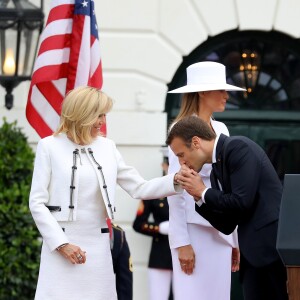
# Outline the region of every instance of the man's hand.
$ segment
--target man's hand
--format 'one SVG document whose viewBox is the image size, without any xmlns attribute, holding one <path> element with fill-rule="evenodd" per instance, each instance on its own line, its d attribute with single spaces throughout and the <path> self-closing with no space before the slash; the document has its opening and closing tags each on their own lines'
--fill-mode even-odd
<svg viewBox="0 0 300 300">
<path fill-rule="evenodd" d="M 192 274 L 195 266 L 195 254 L 193 249 L 191 245 L 187 245 L 178 248 L 178 257 L 181 267 L 182 271 L 188 275 Z"/>
<path fill-rule="evenodd" d="M 203 192 L 206 188 L 204 184 L 202 179 L 198 173 L 192 169 L 188 168 L 186 165 L 182 165 L 180 170 L 177 174 L 176 178 L 182 187 L 184 189 L 192 196 L 193 196 L 195 200 L 199 200 L 200 199 Z"/>
</svg>

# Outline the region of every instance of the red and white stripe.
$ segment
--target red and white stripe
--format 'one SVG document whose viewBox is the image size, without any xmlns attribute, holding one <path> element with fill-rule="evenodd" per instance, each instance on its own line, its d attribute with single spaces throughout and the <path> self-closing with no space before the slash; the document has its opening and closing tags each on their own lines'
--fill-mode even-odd
<svg viewBox="0 0 300 300">
<path fill-rule="evenodd" d="M 74 0 L 54 0 L 49 14 L 47 22 L 40 39 L 40 46 L 34 67 L 28 98 L 26 110 L 26 115 L 29 122 L 41 137 L 51 135 L 56 129 L 59 123 L 62 102 L 66 93 L 70 90 L 76 87 L 89 85 L 98 88 L 102 88 L 102 72 L 99 40 L 91 34 L 91 17 L 84 15 L 74 15 Z"/>
</svg>

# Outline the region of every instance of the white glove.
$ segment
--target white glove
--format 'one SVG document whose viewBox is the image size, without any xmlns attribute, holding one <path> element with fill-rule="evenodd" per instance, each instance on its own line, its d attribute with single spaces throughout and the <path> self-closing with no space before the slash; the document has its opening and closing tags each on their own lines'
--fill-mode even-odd
<svg viewBox="0 0 300 300">
<path fill-rule="evenodd" d="M 169 229 L 169 221 L 163 221 L 165 222 L 161 222 L 159 225 L 159 233 L 163 234 L 164 235 L 168 235 Z"/>
</svg>

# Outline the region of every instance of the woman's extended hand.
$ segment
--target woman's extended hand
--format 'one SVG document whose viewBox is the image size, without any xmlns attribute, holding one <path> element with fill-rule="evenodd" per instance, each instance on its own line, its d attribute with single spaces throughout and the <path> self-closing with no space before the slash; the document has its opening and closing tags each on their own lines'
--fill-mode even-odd
<svg viewBox="0 0 300 300">
<path fill-rule="evenodd" d="M 56 250 L 73 264 L 82 264 L 86 262 L 86 252 L 82 250 L 81 249 L 81 248 L 75 245 L 71 244 L 67 244 L 61 248 L 58 250 Z"/>
</svg>

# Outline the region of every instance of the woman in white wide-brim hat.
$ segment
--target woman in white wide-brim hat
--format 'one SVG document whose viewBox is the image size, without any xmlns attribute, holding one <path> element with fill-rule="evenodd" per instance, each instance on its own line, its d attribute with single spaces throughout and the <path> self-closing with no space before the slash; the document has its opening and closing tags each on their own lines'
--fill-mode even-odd
<svg viewBox="0 0 300 300">
<path fill-rule="evenodd" d="M 193 300 L 199 299 L 204 300 L 230 300 L 231 272 L 239 270 L 239 257 L 238 244 L 236 232 L 228 236 L 223 235 L 210 225 L 206 220 L 196 213 L 194 200 L 187 192 L 182 194 L 169 197 L 169 241 L 172 254 L 174 283 L 174 294 L 176 300 L 188 299 Z M 228 129 L 224 123 L 216 121 L 211 117 L 214 112 L 223 112 L 229 97 L 227 91 L 244 91 L 244 89 L 226 83 L 226 75 L 225 66 L 219 63 L 207 61 L 193 64 L 187 68 L 187 85 L 168 92 L 171 93 L 183 93 L 181 107 L 178 115 L 173 124 L 187 116 L 196 115 L 208 123 L 217 135 L 222 134 L 229 135 Z M 178 171 L 180 167 L 178 159 L 169 147 L 169 173 Z M 211 170 L 211 164 L 205 164 L 200 172 L 202 179 L 207 187 L 211 186 L 209 178 Z"/>
</svg>

